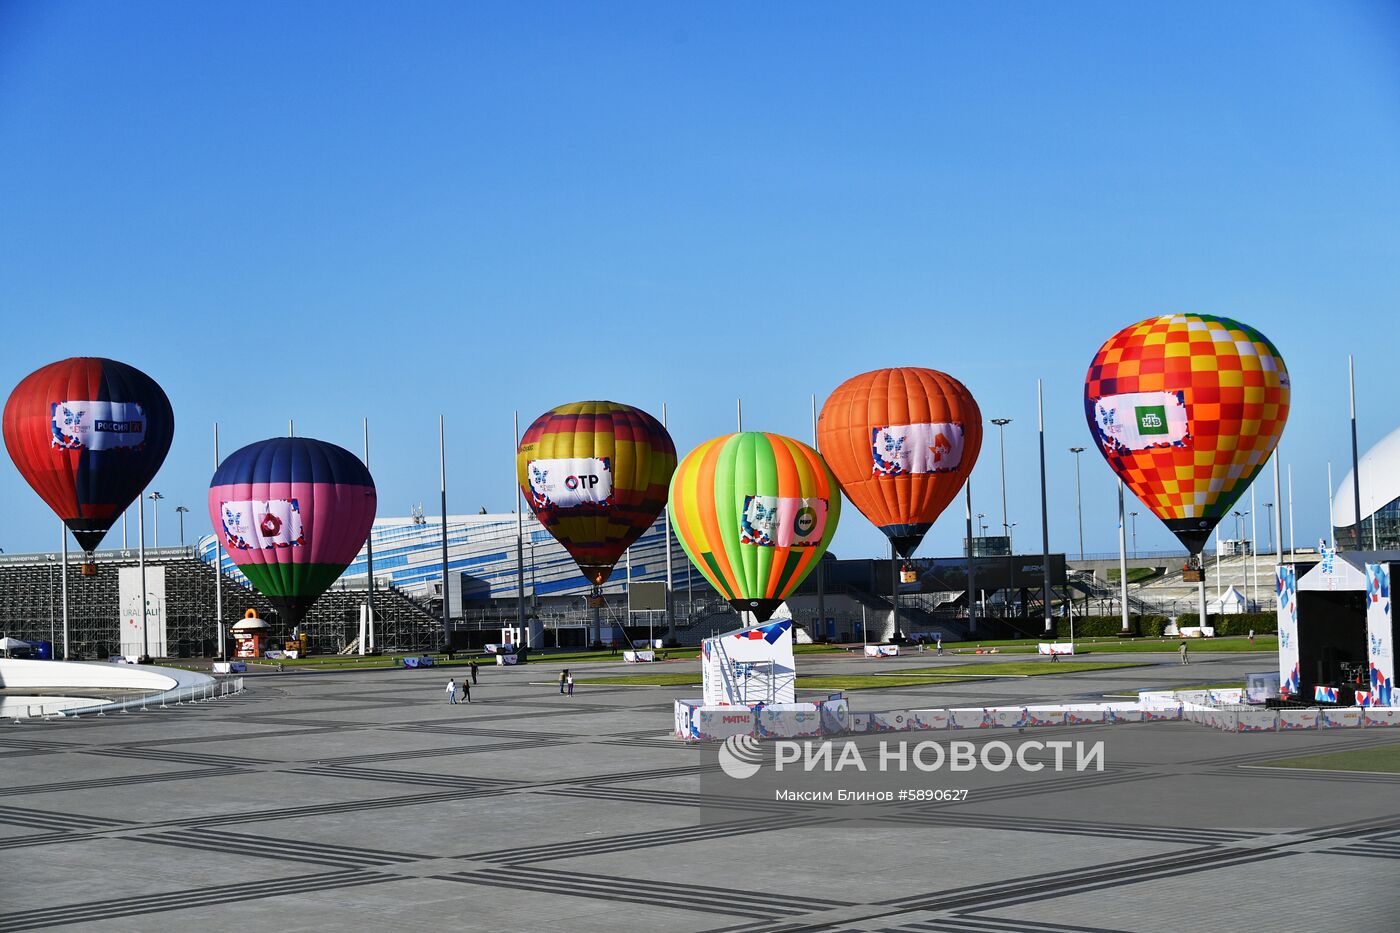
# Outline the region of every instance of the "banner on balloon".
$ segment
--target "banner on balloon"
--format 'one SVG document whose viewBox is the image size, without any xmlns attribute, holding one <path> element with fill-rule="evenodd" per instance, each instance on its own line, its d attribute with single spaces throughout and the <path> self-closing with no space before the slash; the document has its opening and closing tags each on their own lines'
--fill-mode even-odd
<svg viewBox="0 0 1400 933">
<path fill-rule="evenodd" d="M 611 503 L 613 492 L 613 478 L 609 458 L 584 457 L 580 458 L 545 459 L 529 461 L 527 467 L 532 506 L 537 509 L 550 507 L 569 508 L 587 504 L 605 505 Z"/>
<path fill-rule="evenodd" d="M 234 500 L 220 503 L 225 546 L 231 550 L 244 551 L 258 549 L 288 548 L 305 544 L 302 519 L 298 499 Z"/>
<path fill-rule="evenodd" d="M 964 427 L 957 423 L 923 423 L 872 428 L 872 475 L 890 476 L 950 472 L 956 470 L 962 462 L 964 447 Z"/>
<path fill-rule="evenodd" d="M 135 403 L 103 401 L 65 401 L 52 404 L 52 429 L 51 446 L 63 449 L 109 450 L 140 447 L 145 441 L 146 418 L 141 406 Z"/>
<path fill-rule="evenodd" d="M 827 501 L 823 499 L 768 496 L 746 496 L 741 523 L 740 543 L 768 547 L 812 547 L 820 544 L 825 530 L 827 513 Z"/>
<path fill-rule="evenodd" d="M 1105 396 L 1096 400 L 1094 405 L 1097 431 L 1101 443 L 1106 449 L 1125 452 L 1168 446 L 1185 446 L 1191 437 L 1183 392 L 1138 392 Z"/>
<path fill-rule="evenodd" d="M 1367 624 L 1370 692 L 1373 705 L 1387 707 L 1394 704 L 1393 691 L 1395 674 L 1392 611 L 1390 589 L 1389 565 L 1369 562 L 1365 567 L 1367 587 Z"/>
</svg>

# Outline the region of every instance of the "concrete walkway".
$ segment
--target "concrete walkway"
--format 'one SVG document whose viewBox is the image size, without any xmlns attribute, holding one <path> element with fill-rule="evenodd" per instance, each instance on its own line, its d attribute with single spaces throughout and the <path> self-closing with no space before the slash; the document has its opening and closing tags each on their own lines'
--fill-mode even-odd
<svg viewBox="0 0 1400 933">
<path fill-rule="evenodd" d="M 166 710 L 0 727 L 0 933 L 24 930 L 415 930 L 724 931 L 870 930 L 1061 933 L 1271 929 L 1389 931 L 1400 926 L 1393 876 L 1400 856 L 1400 777 L 1260 769 L 1257 765 L 1282 756 L 1400 742 L 1400 730 L 1238 736 L 1176 722 L 1037 730 L 1034 736 L 1106 741 L 1103 772 L 941 776 L 969 790 L 966 802 L 894 807 L 874 818 L 846 824 L 819 808 L 772 803 L 742 807 L 704 796 L 714 754 L 669 738 L 672 698 L 694 690 L 579 686 L 573 699 L 556 692 L 557 667 L 544 664 L 484 669 L 470 705 L 448 705 L 443 690 L 450 670 L 250 675 L 245 694 Z M 1271 666 L 1269 656 L 1200 655 L 1184 668 L 1170 655 L 1093 656 L 1152 664 L 1145 668 L 854 693 L 855 709 L 1045 702 L 1235 678 Z M 803 672 L 834 673 L 1027 660 L 1023 655 L 936 658 L 928 653 L 889 661 L 798 657 Z M 639 673 L 639 665 L 581 665 L 575 673 Z"/>
</svg>

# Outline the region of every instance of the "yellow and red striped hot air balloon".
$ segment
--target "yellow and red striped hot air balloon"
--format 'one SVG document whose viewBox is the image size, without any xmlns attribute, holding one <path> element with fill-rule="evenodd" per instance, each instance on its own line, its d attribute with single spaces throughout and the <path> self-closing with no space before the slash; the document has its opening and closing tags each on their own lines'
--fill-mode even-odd
<svg viewBox="0 0 1400 933">
<path fill-rule="evenodd" d="M 766 620 L 821 560 L 837 527 L 841 504 L 839 486 L 818 452 L 794 439 L 771 433 L 745 432 L 713 438 L 689 453 L 677 467 L 671 483 L 671 522 L 685 551 L 698 570 L 738 610 L 752 612 L 758 624 Z"/>
<path fill-rule="evenodd" d="M 652 416 L 633 406 L 607 401 L 584 401 L 559 406 L 536 418 L 523 435 L 517 451 L 518 483 L 538 520 L 566 548 L 595 588 L 606 581 L 619 558 L 652 524 L 665 506 L 669 481 L 677 463 L 674 445 L 665 427 Z"/>
<path fill-rule="evenodd" d="M 1199 314 L 1172 314 L 1150 318 L 1122 329 L 1099 348 L 1086 375 L 1084 398 L 1087 423 L 1107 463 L 1141 501 L 1171 530 L 1192 554 L 1199 554 L 1215 526 L 1250 484 L 1279 443 L 1290 408 L 1290 382 L 1286 366 L 1275 345 L 1258 330 L 1228 318 Z"/>
</svg>

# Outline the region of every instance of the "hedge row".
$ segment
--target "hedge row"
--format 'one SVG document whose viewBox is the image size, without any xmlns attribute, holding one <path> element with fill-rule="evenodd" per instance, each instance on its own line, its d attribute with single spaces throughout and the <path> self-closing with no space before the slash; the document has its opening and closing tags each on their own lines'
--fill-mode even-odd
<svg viewBox="0 0 1400 933">
<path fill-rule="evenodd" d="M 1076 636 L 1091 637 L 1111 637 L 1123 635 L 1121 616 L 1079 616 L 1074 619 L 1074 632 Z M 1130 615 L 1127 635 L 1140 636 L 1161 636 L 1169 620 L 1164 616 L 1150 615 L 1146 616 Z M 1058 630 L 1067 637 L 1069 628 L 1068 621 L 1060 618 L 1057 622 Z"/>
<path fill-rule="evenodd" d="M 1277 616 L 1275 612 L 1254 612 L 1235 614 L 1213 614 L 1209 616 L 1210 624 L 1214 626 L 1217 635 L 1228 635 L 1245 636 L 1252 630 L 1258 635 L 1265 634 L 1277 634 Z M 1179 615 L 1178 620 L 1179 627 L 1188 627 L 1197 625 L 1198 614 L 1193 613 Z"/>
</svg>

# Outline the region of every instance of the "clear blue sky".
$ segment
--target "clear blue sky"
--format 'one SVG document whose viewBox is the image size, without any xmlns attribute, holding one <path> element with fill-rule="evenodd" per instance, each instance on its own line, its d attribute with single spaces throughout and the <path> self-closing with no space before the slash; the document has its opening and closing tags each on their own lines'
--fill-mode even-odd
<svg viewBox="0 0 1400 933">
<path fill-rule="evenodd" d="M 1294 402 L 1283 458 L 1293 464 L 1299 544 L 1314 542 L 1326 524 L 1325 461 L 1347 468 L 1346 353 L 1358 356 L 1362 448 L 1392 429 L 1400 281 L 1400 6 L 1382 3 L 510 3 L 0 2 L 0 392 L 40 365 L 69 355 L 108 355 L 142 367 L 165 386 L 178 414 L 175 447 L 153 486 L 166 494 L 162 543 L 174 543 L 173 505 L 190 505 L 191 533 L 206 533 L 211 423 L 220 421 L 226 451 L 286 429 L 359 448 L 360 417 L 370 417 L 382 516 L 437 503 L 436 415 L 448 414 L 451 511 L 513 508 L 512 409 L 527 421 L 556 403 L 603 396 L 658 411 L 665 400 L 680 451 L 733 428 L 734 397 L 744 396 L 745 426 L 810 438 L 810 402 L 856 372 L 888 365 L 931 365 L 964 379 L 990 416 L 1008 416 L 1009 500 L 1019 542 L 1039 542 L 1034 380 L 1046 380 L 1052 548 L 1075 551 L 1072 446 L 1089 444 L 1080 399 L 1083 374 L 1097 345 L 1120 327 L 1154 313 L 1203 310 L 1258 325 L 1279 347 L 1293 372 Z M 10 553 L 56 546 L 56 521 L 7 462 L 0 465 L 0 546 Z M 1083 457 L 1088 550 L 1116 550 L 1115 484 L 1092 448 Z M 833 547 L 842 557 L 883 554 L 883 539 L 851 508 Z M 1000 522 L 994 442 L 973 473 L 976 508 Z M 957 553 L 963 510 L 954 505 L 919 553 Z M 1139 548 L 1172 547 L 1174 539 L 1144 513 Z"/>
</svg>

